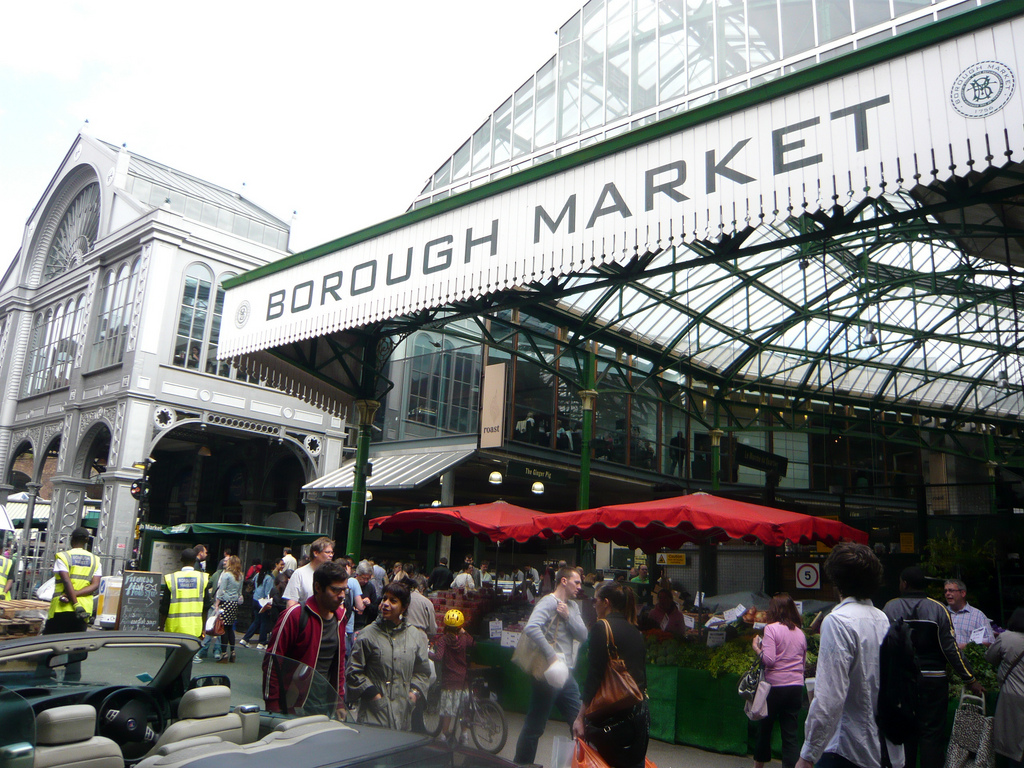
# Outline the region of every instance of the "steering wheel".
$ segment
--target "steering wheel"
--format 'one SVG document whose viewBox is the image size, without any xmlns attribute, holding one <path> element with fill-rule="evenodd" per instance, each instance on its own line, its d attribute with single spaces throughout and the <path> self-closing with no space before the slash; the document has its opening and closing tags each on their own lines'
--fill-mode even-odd
<svg viewBox="0 0 1024 768">
<path fill-rule="evenodd" d="M 123 687 L 115 690 L 104 697 L 98 708 L 97 734 L 111 739 L 120 746 L 126 758 L 141 756 L 150 750 L 166 726 L 165 710 L 156 694 L 144 688 Z"/>
</svg>

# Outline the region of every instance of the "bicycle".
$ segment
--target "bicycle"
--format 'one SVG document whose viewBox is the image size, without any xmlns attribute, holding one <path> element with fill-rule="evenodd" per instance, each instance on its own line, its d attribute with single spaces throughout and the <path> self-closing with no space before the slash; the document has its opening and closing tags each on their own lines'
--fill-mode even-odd
<svg viewBox="0 0 1024 768">
<path fill-rule="evenodd" d="M 508 734 L 508 725 L 504 711 L 499 704 L 491 699 L 487 683 L 475 670 L 471 670 L 467 685 L 469 694 L 460 705 L 453 720 L 454 724 L 450 737 L 454 743 L 468 731 L 476 747 L 481 750 L 497 755 L 505 746 Z M 428 694 L 424 717 L 427 733 L 435 738 L 441 734 L 441 717 L 439 711 L 441 689 L 439 685 L 435 685 Z"/>
</svg>

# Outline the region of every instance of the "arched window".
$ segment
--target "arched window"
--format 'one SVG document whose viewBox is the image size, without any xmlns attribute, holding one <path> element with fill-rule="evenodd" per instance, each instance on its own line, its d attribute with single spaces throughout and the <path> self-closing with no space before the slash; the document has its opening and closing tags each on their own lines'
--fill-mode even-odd
<svg viewBox="0 0 1024 768">
<path fill-rule="evenodd" d="M 68 386 L 77 349 L 84 296 L 78 296 L 36 315 L 28 352 L 23 383 L 23 396 L 31 396 L 38 393 Z"/>
<path fill-rule="evenodd" d="M 102 281 L 103 286 L 90 362 L 93 370 L 121 363 L 123 359 L 133 312 L 133 308 L 141 260 L 136 259 L 133 263 L 126 261 L 112 267 L 104 274 Z"/>
<path fill-rule="evenodd" d="M 225 361 L 218 361 L 217 357 L 225 294 L 222 282 L 235 274 L 227 272 L 219 277 L 214 288 L 212 273 L 204 265 L 192 264 L 186 273 L 181 302 L 173 359 L 173 365 L 220 376 L 245 380 L 247 379 Z"/>
</svg>

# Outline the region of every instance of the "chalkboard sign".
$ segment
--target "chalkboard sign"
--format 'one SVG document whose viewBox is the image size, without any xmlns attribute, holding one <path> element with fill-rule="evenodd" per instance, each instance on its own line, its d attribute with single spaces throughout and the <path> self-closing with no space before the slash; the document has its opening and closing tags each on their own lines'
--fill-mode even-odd
<svg viewBox="0 0 1024 768">
<path fill-rule="evenodd" d="M 126 571 L 123 576 L 119 605 L 117 629 L 121 631 L 155 631 L 159 629 L 159 612 L 161 588 L 164 575 L 158 572 L 134 571 Z"/>
</svg>

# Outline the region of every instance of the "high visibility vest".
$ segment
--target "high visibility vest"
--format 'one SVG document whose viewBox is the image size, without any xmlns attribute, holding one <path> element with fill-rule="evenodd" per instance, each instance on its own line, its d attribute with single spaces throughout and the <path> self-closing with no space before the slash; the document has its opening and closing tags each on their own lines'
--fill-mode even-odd
<svg viewBox="0 0 1024 768">
<path fill-rule="evenodd" d="M 75 548 L 67 551 L 57 553 L 56 558 L 67 566 L 72 586 L 76 592 L 90 585 L 99 563 L 98 557 L 83 548 Z M 64 586 L 63 581 L 58 575 L 55 579 L 55 588 L 48 614 L 48 618 L 52 618 L 57 612 L 74 612 L 74 604 L 61 602 L 60 598 L 64 593 Z M 92 614 L 94 596 L 90 595 L 79 597 L 77 602 L 88 614 Z"/>
<path fill-rule="evenodd" d="M 7 584 L 10 578 L 10 574 L 12 569 L 13 560 L 4 556 L 0 555 L 0 600 L 8 599 L 7 588 Z"/>
<path fill-rule="evenodd" d="M 164 626 L 164 631 L 181 633 L 197 637 L 201 636 L 203 631 L 203 600 L 208 581 L 208 575 L 198 570 L 185 570 L 165 575 L 164 582 L 170 592 L 170 600 L 167 617 Z"/>
</svg>

